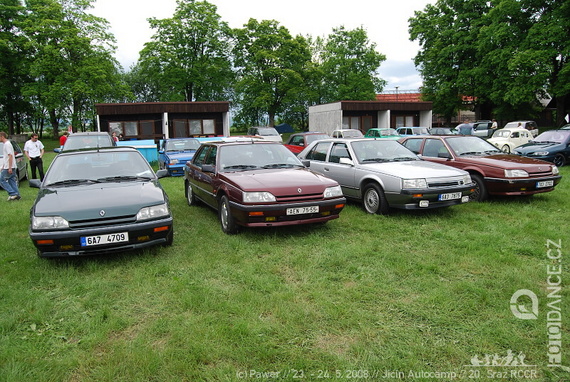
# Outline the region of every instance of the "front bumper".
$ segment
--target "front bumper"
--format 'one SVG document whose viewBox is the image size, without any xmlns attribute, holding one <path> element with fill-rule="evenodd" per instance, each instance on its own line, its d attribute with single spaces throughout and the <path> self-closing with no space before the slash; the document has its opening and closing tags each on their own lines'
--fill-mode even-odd
<svg viewBox="0 0 570 382">
<path fill-rule="evenodd" d="M 447 207 L 468 202 L 469 200 L 468 196 L 474 191 L 475 185 L 474 183 L 459 187 L 453 187 L 426 189 L 411 189 L 401 190 L 400 194 L 392 193 L 394 194 L 386 193 L 385 195 L 389 206 L 393 208 L 406 209 L 430 209 L 443 207 Z M 448 200 L 442 200 L 442 195 L 452 194 L 461 193 L 460 197 Z"/>
<path fill-rule="evenodd" d="M 563 176 L 557 175 L 556 176 L 523 178 L 496 178 L 486 177 L 485 181 L 488 186 L 488 190 L 489 194 L 500 195 L 530 195 L 538 193 L 551 192 L 560 181 Z M 540 183 L 538 182 L 549 182 L 552 181 L 553 186 L 545 186 L 539 187 Z"/>
<path fill-rule="evenodd" d="M 184 170 L 185 164 L 180 164 L 178 165 L 166 165 L 165 167 L 168 171 L 170 176 L 183 176 L 184 174 Z"/>
<path fill-rule="evenodd" d="M 29 230 L 29 235 L 33 243 L 38 250 L 39 257 L 59 257 L 72 256 L 93 255 L 132 250 L 171 242 L 173 233 L 173 220 L 171 216 L 167 218 L 144 222 L 83 229 L 73 229 L 58 231 L 35 231 Z M 129 241 L 102 245 L 84 246 L 81 245 L 81 237 L 93 236 L 110 234 L 128 231 Z"/>
<path fill-rule="evenodd" d="M 247 227 L 258 227 L 281 226 L 324 222 L 338 218 L 339 214 L 346 204 L 346 199 L 343 197 L 331 199 L 310 202 L 294 203 L 279 203 L 263 205 L 245 205 L 231 201 L 230 206 L 232 215 L 236 220 L 237 224 Z M 292 208 L 314 207 L 318 206 L 318 212 L 296 215 L 287 215 L 287 209 Z"/>
</svg>

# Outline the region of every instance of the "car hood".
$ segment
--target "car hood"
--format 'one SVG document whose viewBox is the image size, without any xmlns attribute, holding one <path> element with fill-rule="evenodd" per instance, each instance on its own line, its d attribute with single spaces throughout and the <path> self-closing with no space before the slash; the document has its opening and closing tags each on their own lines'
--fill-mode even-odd
<svg viewBox="0 0 570 382">
<path fill-rule="evenodd" d="M 197 150 L 188 150 L 186 151 L 170 151 L 165 153 L 170 159 L 185 160 L 187 161 L 192 159 L 196 151 Z"/>
<path fill-rule="evenodd" d="M 446 177 L 467 175 L 467 172 L 445 165 L 422 160 L 420 161 L 386 162 L 382 163 L 370 163 L 360 164 L 358 167 L 365 170 L 378 172 L 391 175 L 397 177 L 409 179 L 418 178 Z"/>
<path fill-rule="evenodd" d="M 480 156 L 464 156 L 459 158 L 460 162 L 468 164 L 481 165 L 485 165 L 499 168 L 512 169 L 518 169 L 523 168 L 526 166 L 535 166 L 548 164 L 541 160 L 524 157 L 516 155 L 504 154 L 496 154 L 498 155 Z"/>
<path fill-rule="evenodd" d="M 142 207 L 157 205 L 165 202 L 166 195 L 157 181 L 150 181 L 146 182 L 133 182 L 111 183 L 84 185 L 65 187 L 50 187 L 40 189 L 32 211 L 37 216 L 61 216 L 69 221 L 106 219 L 124 216 L 126 217 L 136 215 Z M 101 216 L 101 211 L 104 211 L 104 216 Z"/>
<path fill-rule="evenodd" d="M 338 185 L 336 181 L 328 178 L 304 168 L 295 168 L 291 169 L 262 169 L 258 170 L 223 173 L 223 177 L 230 183 L 234 184 L 243 191 L 267 191 L 276 196 L 298 195 L 300 193 L 297 189 L 301 189 L 303 194 L 309 194 L 322 193 L 325 188 Z"/>
<path fill-rule="evenodd" d="M 534 142 L 530 142 L 516 148 L 516 151 L 524 154 L 531 153 L 537 151 L 557 151 L 562 149 L 564 145 L 560 143 L 544 143 Z"/>
</svg>

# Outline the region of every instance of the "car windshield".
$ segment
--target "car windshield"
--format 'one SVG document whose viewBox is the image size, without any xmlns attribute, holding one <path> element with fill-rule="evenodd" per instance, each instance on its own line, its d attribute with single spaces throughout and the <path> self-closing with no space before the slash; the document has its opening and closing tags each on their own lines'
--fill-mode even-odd
<svg viewBox="0 0 570 382">
<path fill-rule="evenodd" d="M 508 130 L 500 129 L 502 130 L 498 130 L 494 133 L 493 138 L 497 137 L 502 138 L 509 138 L 512 131 Z"/>
<path fill-rule="evenodd" d="M 351 130 L 344 130 L 342 134 L 343 134 L 343 137 L 348 138 L 359 138 L 363 137 L 363 136 L 362 132 L 358 130 L 353 129 Z"/>
<path fill-rule="evenodd" d="M 263 168 L 281 168 L 304 167 L 297 157 L 283 145 L 277 144 L 254 143 L 245 145 L 241 144 L 224 146 L 220 147 L 219 158 L 219 167 L 221 171 L 241 171 L 258 169 Z"/>
<path fill-rule="evenodd" d="M 85 148 L 108 147 L 113 145 L 110 136 L 106 135 L 70 135 L 67 139 L 64 146 L 65 151 Z"/>
<path fill-rule="evenodd" d="M 165 147 L 165 151 L 186 151 L 197 150 L 200 146 L 200 142 L 196 139 L 189 139 L 185 140 L 170 140 L 166 142 Z"/>
<path fill-rule="evenodd" d="M 380 134 L 380 136 L 397 136 L 399 135 L 395 129 L 391 128 L 386 128 L 388 129 L 381 129 L 379 130 Z"/>
<path fill-rule="evenodd" d="M 396 141 L 392 140 L 367 140 L 365 141 L 359 141 L 351 142 L 351 145 L 355 153 L 359 163 L 387 162 L 400 161 L 413 161 L 420 160 L 414 153 Z"/>
<path fill-rule="evenodd" d="M 567 140 L 570 135 L 570 131 L 560 131 L 554 130 L 552 131 L 548 131 L 544 132 L 536 137 L 533 141 L 536 143 L 562 143 Z"/>
<path fill-rule="evenodd" d="M 468 136 L 462 137 L 453 137 L 446 140 L 451 148 L 457 156 L 468 155 L 488 155 L 492 154 L 501 153 L 496 147 L 484 140 L 478 137 Z"/>
<path fill-rule="evenodd" d="M 92 152 L 86 152 L 70 155 L 60 155 L 56 156 L 45 177 L 44 184 L 48 186 L 67 186 L 88 183 L 113 182 L 144 180 L 149 180 L 155 178 L 152 168 L 141 154 L 135 151 L 99 152 L 94 151 Z"/>
<path fill-rule="evenodd" d="M 325 139 L 331 138 L 328 135 L 324 134 L 312 134 L 310 135 L 306 135 L 305 140 L 306 138 L 307 145 L 313 142 L 313 141 Z"/>
<path fill-rule="evenodd" d="M 279 134 L 276 129 L 272 128 L 259 128 L 258 130 L 258 134 L 262 136 L 278 136 Z"/>
</svg>

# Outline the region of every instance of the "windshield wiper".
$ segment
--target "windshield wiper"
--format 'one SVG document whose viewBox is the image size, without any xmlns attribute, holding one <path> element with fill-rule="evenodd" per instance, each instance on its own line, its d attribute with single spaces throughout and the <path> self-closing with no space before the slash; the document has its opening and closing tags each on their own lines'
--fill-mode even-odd
<svg viewBox="0 0 570 382">
<path fill-rule="evenodd" d="M 126 181 L 145 180 L 149 180 L 153 179 L 151 177 L 137 176 L 112 176 L 110 177 L 106 177 L 97 179 L 98 182 L 107 182 Z"/>
<path fill-rule="evenodd" d="M 361 162 L 389 162 L 390 160 L 391 159 L 381 158 L 368 158 L 366 159 L 365 159 Z"/>
<path fill-rule="evenodd" d="M 286 168 L 295 167 L 299 167 L 299 165 L 284 163 L 278 163 L 274 164 L 268 164 L 261 167 L 265 169 L 274 168 Z"/>
<path fill-rule="evenodd" d="M 232 165 L 223 167 L 223 169 L 243 169 L 241 170 L 250 169 L 254 169 L 258 167 L 255 165 L 237 164 L 239 165 Z"/>
<path fill-rule="evenodd" d="M 66 185 L 64 186 L 71 185 L 75 185 L 87 183 L 99 183 L 99 181 L 98 180 L 88 179 L 67 179 L 69 180 L 65 180 L 52 183 L 51 183 L 46 186 L 53 186 Z"/>
<path fill-rule="evenodd" d="M 396 157 L 398 158 L 393 158 L 393 161 L 414 161 L 418 159 L 419 158 L 409 157 Z"/>
<path fill-rule="evenodd" d="M 459 154 L 460 156 L 469 155 L 480 155 L 484 153 L 482 152 L 473 151 L 471 152 L 466 152 Z"/>
<path fill-rule="evenodd" d="M 499 153 L 503 153 L 502 151 L 498 150 L 488 150 L 484 152 L 487 154 Z"/>
</svg>

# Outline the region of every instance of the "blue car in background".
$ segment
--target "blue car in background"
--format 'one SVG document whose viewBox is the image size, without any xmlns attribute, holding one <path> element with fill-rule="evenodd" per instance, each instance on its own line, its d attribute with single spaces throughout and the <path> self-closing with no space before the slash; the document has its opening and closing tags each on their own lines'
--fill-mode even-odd
<svg viewBox="0 0 570 382">
<path fill-rule="evenodd" d="M 184 165 L 193 158 L 194 154 L 201 144 L 199 140 L 195 138 L 174 138 L 162 141 L 159 150 L 158 163 L 159 161 L 159 168 L 168 170 L 170 176 L 184 176 Z"/>
<path fill-rule="evenodd" d="M 554 163 L 557 167 L 561 167 L 567 164 L 568 160 L 570 160 L 570 130 L 561 130 L 550 130 L 542 133 L 529 142 L 515 148 L 514 152 L 515 154 L 537 159 L 548 161 Z"/>
</svg>

